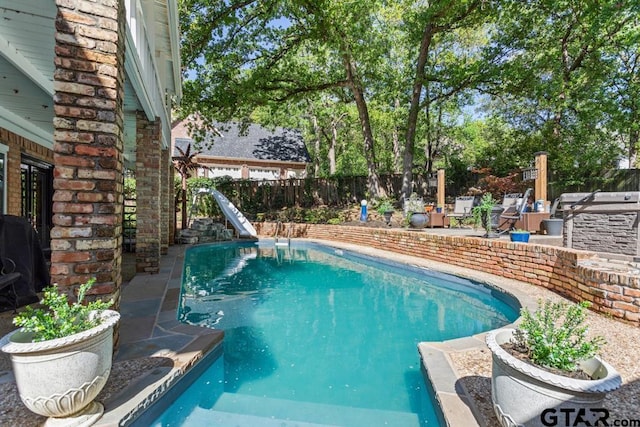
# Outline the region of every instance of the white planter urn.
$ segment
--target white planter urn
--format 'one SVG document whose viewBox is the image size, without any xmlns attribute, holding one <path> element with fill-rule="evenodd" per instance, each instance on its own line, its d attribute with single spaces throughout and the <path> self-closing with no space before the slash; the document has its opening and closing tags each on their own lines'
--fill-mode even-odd
<svg viewBox="0 0 640 427">
<path fill-rule="evenodd" d="M 106 384 L 112 365 L 113 341 L 113 329 L 120 317 L 118 312 L 111 310 L 103 310 L 100 315 L 102 319 L 101 324 L 91 329 L 66 337 L 39 342 L 31 342 L 31 335 L 19 329 L 8 334 L 0 340 L 0 345 L 3 352 L 10 354 L 14 375 L 21 400 L 29 410 L 43 416 L 49 417 L 45 425 L 50 426 L 88 426 L 96 422 L 102 415 L 104 411 L 102 404 L 93 401 Z"/>
<path fill-rule="evenodd" d="M 511 341 L 514 329 L 502 329 L 489 332 L 485 340 L 492 353 L 492 400 L 495 413 L 501 425 L 505 427 L 526 426 L 544 426 L 555 425 L 555 420 L 563 426 L 566 420 L 571 426 L 577 420 L 586 420 L 591 423 L 578 425 L 597 425 L 595 421 L 608 415 L 602 404 L 605 394 L 621 387 L 621 377 L 613 367 L 598 358 L 589 359 L 580 364 L 581 369 L 594 379 L 580 380 L 554 374 L 517 359 L 503 349 L 500 345 Z"/>
</svg>

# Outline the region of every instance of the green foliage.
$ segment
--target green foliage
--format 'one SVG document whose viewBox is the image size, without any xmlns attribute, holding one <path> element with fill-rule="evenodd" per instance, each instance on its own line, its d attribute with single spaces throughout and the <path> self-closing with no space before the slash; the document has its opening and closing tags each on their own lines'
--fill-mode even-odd
<svg viewBox="0 0 640 427">
<path fill-rule="evenodd" d="M 407 217 L 410 217 L 410 214 L 414 212 L 424 212 L 424 203 L 422 199 L 416 193 L 412 193 L 409 198 L 405 201 L 405 205 L 404 207 L 407 213 Z"/>
<path fill-rule="evenodd" d="M 618 157 L 638 158 L 640 85 L 637 78 L 640 3 L 603 0 L 599 2 L 536 0 L 505 0 L 501 2 L 461 0 L 454 2 L 380 1 L 288 1 L 266 0 L 261 2 L 182 0 L 179 3 L 182 62 L 185 69 L 181 116 L 198 113 L 206 126 L 213 121 L 256 121 L 302 129 L 314 160 L 314 175 L 363 175 L 399 171 L 402 169 L 424 174 L 440 166 L 446 168 L 448 193 L 463 194 L 471 186 L 469 168 L 491 168 L 496 177 L 503 177 L 529 165 L 537 151 L 548 151 L 553 186 L 584 185 L 594 174 L 615 164 Z M 410 187 L 414 179 L 404 170 L 404 185 Z M 402 187 L 406 196 L 414 189 Z M 363 133 L 370 126 L 373 137 Z"/>
<path fill-rule="evenodd" d="M 491 231 L 491 212 L 494 207 L 499 202 L 493 198 L 492 194 L 487 192 L 482 197 L 478 205 L 472 208 L 472 213 L 473 221 L 476 227 L 483 227 L 488 235 Z"/>
<path fill-rule="evenodd" d="M 131 177 L 125 177 L 124 180 L 124 198 L 127 199 L 135 199 L 136 197 L 136 182 L 135 178 Z"/>
<path fill-rule="evenodd" d="M 97 326 L 100 322 L 100 318 L 91 312 L 108 309 L 113 303 L 113 301 L 106 302 L 98 300 L 84 304 L 84 299 L 87 292 L 95 282 L 94 278 L 80 286 L 76 303 L 69 304 L 66 294 L 60 294 L 56 286 L 51 286 L 44 289 L 44 297 L 41 303 L 45 308 L 33 308 L 29 305 L 13 319 L 13 323 L 27 332 L 33 333 L 33 341 L 37 342 L 60 338 L 75 334 Z"/>
<path fill-rule="evenodd" d="M 526 350 L 533 363 L 543 366 L 568 371 L 577 370 L 577 363 L 595 356 L 604 343 L 604 338 L 600 336 L 587 340 L 587 326 L 583 324 L 590 303 L 585 301 L 579 304 L 570 304 L 546 300 L 544 303 L 539 302 L 539 307 L 533 314 L 524 307 L 521 312 L 522 320 L 514 335 L 514 343 L 518 349 Z"/>
<path fill-rule="evenodd" d="M 379 214 L 383 215 L 386 212 L 390 212 L 394 211 L 394 206 L 391 199 L 387 198 L 383 198 L 378 201 L 376 208 L 376 210 Z"/>
</svg>

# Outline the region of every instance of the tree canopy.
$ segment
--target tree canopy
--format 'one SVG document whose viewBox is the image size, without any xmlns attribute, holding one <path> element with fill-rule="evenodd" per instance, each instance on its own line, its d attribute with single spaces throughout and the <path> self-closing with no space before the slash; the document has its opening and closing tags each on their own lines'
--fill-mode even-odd
<svg viewBox="0 0 640 427">
<path fill-rule="evenodd" d="M 636 167 L 640 125 L 637 117 L 640 98 L 639 70 L 640 6 L 637 2 L 574 0 L 508 0 L 497 2 L 485 0 L 430 1 L 400 0 L 392 2 L 377 0 L 180 0 L 180 16 L 184 78 L 184 96 L 179 115 L 197 114 L 202 121 L 202 133 L 215 121 L 257 122 L 303 129 L 314 162 L 309 172 L 315 176 L 367 174 L 372 198 L 385 195 L 377 180 L 379 173 L 402 173 L 404 197 L 413 190 L 413 173 L 429 174 L 439 167 L 455 170 L 462 166 L 493 169 L 494 173 L 504 175 L 530 164 L 536 151 L 546 151 L 556 176 L 568 182 L 579 182 L 600 169 L 612 167 L 623 157 Z"/>
</svg>

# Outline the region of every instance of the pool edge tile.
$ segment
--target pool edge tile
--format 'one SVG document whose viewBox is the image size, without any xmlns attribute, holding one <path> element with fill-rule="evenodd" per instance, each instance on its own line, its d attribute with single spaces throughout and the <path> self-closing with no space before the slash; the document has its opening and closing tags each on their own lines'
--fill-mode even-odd
<svg viewBox="0 0 640 427">
<path fill-rule="evenodd" d="M 458 385 L 458 376 L 446 354 L 449 344 L 445 342 L 422 342 L 418 344 L 418 348 L 423 366 L 426 371 L 426 376 L 432 387 L 440 410 L 448 426 L 480 427 L 478 412 L 466 391 Z M 472 336 L 470 340 L 476 340 Z"/>
</svg>

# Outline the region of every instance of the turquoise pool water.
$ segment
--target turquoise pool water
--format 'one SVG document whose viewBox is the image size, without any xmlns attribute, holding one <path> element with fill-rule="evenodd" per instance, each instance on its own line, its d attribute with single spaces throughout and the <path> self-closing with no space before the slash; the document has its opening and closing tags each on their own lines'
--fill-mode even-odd
<svg viewBox="0 0 640 427">
<path fill-rule="evenodd" d="M 293 425 L 398 426 L 441 425 L 422 374 L 417 344 L 422 341 L 439 341 L 470 335 L 502 326 L 516 319 L 519 307 L 513 299 L 473 281 L 308 243 L 279 248 L 268 242 L 197 246 L 186 251 L 179 317 L 183 322 L 225 330 L 224 348 L 198 377 L 152 424 L 156 426 L 244 425 L 249 426 Z"/>
</svg>

